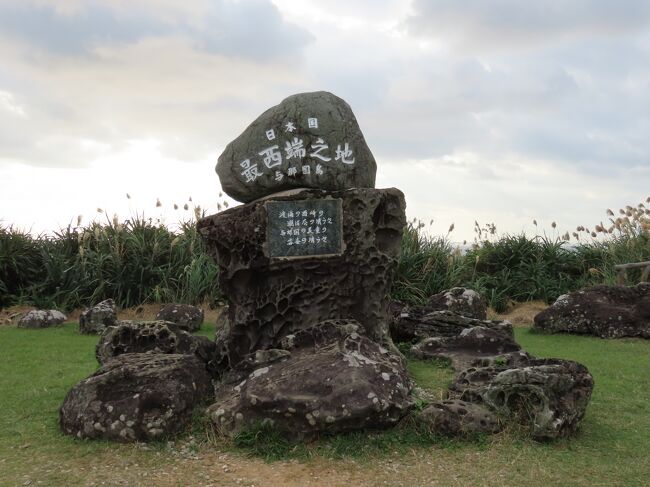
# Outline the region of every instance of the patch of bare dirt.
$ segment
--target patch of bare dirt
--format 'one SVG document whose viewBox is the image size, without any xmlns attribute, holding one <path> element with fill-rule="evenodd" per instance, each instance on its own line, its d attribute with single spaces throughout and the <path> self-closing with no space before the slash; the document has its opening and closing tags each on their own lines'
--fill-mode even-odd
<svg viewBox="0 0 650 487">
<path fill-rule="evenodd" d="M 529 301 L 531 302 L 519 303 L 514 305 L 504 313 L 498 313 L 491 309 L 488 310 L 488 318 L 495 320 L 508 320 L 516 327 L 531 326 L 536 315 L 548 307 L 548 304 L 542 301 Z"/>
<path fill-rule="evenodd" d="M 143 458 L 136 450 L 143 447 L 124 448 L 119 452 L 107 450 L 95 455 L 86 455 L 57 462 L 35 462 L 25 469 L 18 485 L 114 486 L 199 487 L 365 487 L 464 486 L 527 485 L 560 485 L 554 475 L 541 465 L 529 465 L 524 470 L 517 465 L 517 456 L 509 447 L 504 455 L 495 443 L 494 448 L 482 449 L 471 447 L 460 449 L 414 449 L 408 452 L 391 454 L 366 460 L 315 458 L 304 460 L 291 460 L 268 463 L 258 458 L 251 458 L 235 453 L 203 449 L 192 455 L 171 456 L 166 452 L 155 453 L 158 457 Z M 582 482 L 571 485 L 590 485 Z"/>
<path fill-rule="evenodd" d="M 125 320 L 154 320 L 158 312 L 165 304 L 144 304 L 136 307 L 122 309 L 118 309 L 118 318 Z M 200 306 L 204 311 L 204 321 L 214 323 L 222 311 L 222 307 L 212 309 L 206 304 Z"/>
<path fill-rule="evenodd" d="M 0 310 L 0 326 L 9 326 L 17 324 L 21 317 L 31 310 L 36 309 L 32 306 L 26 306 L 19 305 L 1 309 Z"/>
<path fill-rule="evenodd" d="M 144 304 L 132 308 L 118 309 L 118 318 L 124 320 L 154 320 L 158 312 L 163 305 L 161 304 Z M 11 326 L 16 324 L 24 314 L 32 310 L 37 309 L 33 306 L 28 306 L 18 305 L 0 309 L 0 326 Z M 205 322 L 215 323 L 222 311 L 223 307 L 212 309 L 207 305 L 202 305 L 205 315 Z M 66 313 L 67 318 L 66 322 L 78 322 L 81 313 L 84 308 L 79 308 Z"/>
</svg>

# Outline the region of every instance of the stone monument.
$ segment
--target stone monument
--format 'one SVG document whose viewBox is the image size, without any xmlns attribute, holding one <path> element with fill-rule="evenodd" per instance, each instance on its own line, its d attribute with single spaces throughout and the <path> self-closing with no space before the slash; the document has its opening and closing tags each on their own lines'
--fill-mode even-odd
<svg viewBox="0 0 650 487">
<path fill-rule="evenodd" d="M 406 222 L 404 195 L 397 189 L 374 189 L 376 163 L 348 104 L 326 91 L 293 95 L 261 115 L 220 156 L 216 169 L 225 192 L 244 204 L 200 220 L 197 225 L 210 254 L 220 266 L 219 285 L 228 302 L 228 328 L 217 335 L 218 363 L 228 373 L 211 413 L 216 422 L 228 423 L 227 434 L 258 420 L 274 421 L 277 427 L 291 422 L 278 423 L 265 408 L 272 402 L 275 418 L 301 410 L 310 416 L 303 434 L 326 430 L 335 431 L 394 423 L 410 410 L 410 383 L 399 354 L 395 353 L 389 332 L 389 295 Z M 336 370 L 334 387 L 348 392 L 321 393 L 322 402 L 334 396 L 342 405 L 355 403 L 355 415 L 364 418 L 363 422 L 332 412 L 341 405 L 319 404 L 319 398 L 304 390 L 304 404 L 299 400 L 260 402 L 258 406 L 235 404 L 248 396 L 241 389 L 238 397 L 233 397 L 229 381 L 240 381 L 248 374 L 257 378 L 263 374 L 291 381 L 291 375 L 279 370 L 297 360 L 288 356 L 321 356 L 320 351 L 337 343 L 337 353 L 325 354 L 317 369 L 300 372 L 300 379 L 287 388 L 300 397 L 300 388 L 329 379 L 327 369 Z M 291 348 L 291 337 L 315 335 L 320 340 L 308 340 L 309 345 Z M 355 399 L 345 380 L 355 380 L 366 396 Z M 255 398 L 265 395 L 259 390 L 272 385 L 255 383 Z M 226 420 L 229 410 L 242 419 L 237 423 Z M 366 356 L 357 340 L 365 340 Z M 276 358 L 269 363 L 265 357 L 269 354 Z M 318 412 L 325 411 L 320 422 Z M 385 354 L 382 362 L 376 356 Z"/>
<path fill-rule="evenodd" d="M 58 413 L 62 432 L 80 438 L 101 438 L 116 441 L 155 441 L 183 431 L 196 409 L 210 401 L 206 414 L 221 434 L 235 435 L 248 428 L 267 425 L 295 441 L 353 430 L 389 428 L 410 414 L 414 425 L 437 435 L 463 436 L 499 432 L 509 421 L 521 424 L 534 438 L 542 441 L 572 435 L 580 425 L 593 389 L 593 377 L 583 365 L 568 360 L 535 358 L 519 347 L 510 323 L 486 320 L 486 301 L 472 289 L 454 288 L 431 297 L 424 307 L 390 302 L 389 295 L 406 222 L 404 196 L 398 189 L 374 189 L 376 164 L 348 104 L 331 94 L 320 92 L 294 95 L 264 113 L 227 147 L 216 167 L 224 190 L 244 204 L 202 219 L 196 224 L 208 250 L 220 267 L 219 286 L 228 303 L 227 316 L 221 317 L 214 342 L 181 329 L 201 326 L 202 310 L 176 304 L 161 311 L 160 318 L 173 321 L 134 322 L 118 321 L 110 299 L 83 313 L 80 322 L 82 332 L 102 333 L 95 353 L 101 368 L 70 389 Z M 447 359 L 458 373 L 444 400 L 435 400 L 420 390 L 417 395 L 428 407 L 415 411 L 414 393 L 404 359 L 391 340 L 411 347 L 411 354 L 423 358 Z M 568 309 L 563 301 L 553 307 Z"/>
</svg>

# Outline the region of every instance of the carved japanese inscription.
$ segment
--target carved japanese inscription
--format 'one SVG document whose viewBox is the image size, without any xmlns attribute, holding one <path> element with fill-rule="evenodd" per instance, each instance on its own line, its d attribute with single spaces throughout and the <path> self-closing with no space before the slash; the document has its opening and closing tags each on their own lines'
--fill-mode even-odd
<svg viewBox="0 0 650 487">
<path fill-rule="evenodd" d="M 267 255 L 272 258 L 321 256 L 326 255 L 339 255 L 343 251 L 342 228 L 342 204 L 341 199 L 308 199 L 310 200 L 269 201 L 265 203 L 267 214 Z"/>
<path fill-rule="evenodd" d="M 285 190 L 303 188 L 317 188 L 331 191 L 362 187 L 374 187 L 376 164 L 350 107 L 341 99 L 327 92 L 294 94 L 263 113 L 234 140 L 227 145 L 216 166 L 223 191 L 238 201 L 247 202 Z"/>
</svg>

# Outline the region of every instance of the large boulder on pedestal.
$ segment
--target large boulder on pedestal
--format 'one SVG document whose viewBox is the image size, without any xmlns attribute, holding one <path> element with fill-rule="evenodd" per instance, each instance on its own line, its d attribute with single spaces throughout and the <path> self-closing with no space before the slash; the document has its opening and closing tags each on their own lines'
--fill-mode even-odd
<svg viewBox="0 0 650 487">
<path fill-rule="evenodd" d="M 220 267 L 219 280 L 220 290 L 229 301 L 228 318 L 229 327 L 220 336 L 218 345 L 224 352 L 225 363 L 234 366 L 245 356 L 260 349 L 279 348 L 279 341 L 287 335 L 329 319 L 350 318 L 360 322 L 368 338 L 390 346 L 388 308 L 392 278 L 399 254 L 403 229 L 406 223 L 404 197 L 400 190 L 360 188 L 337 192 L 306 190 L 283 193 L 234 208 L 200 220 L 198 227 L 208 251 Z"/>
<path fill-rule="evenodd" d="M 223 190 L 231 197 L 242 202 L 248 202 L 267 195 L 294 188 L 319 188 L 333 191 L 363 187 L 374 187 L 376 171 L 376 162 L 366 143 L 352 110 L 345 101 L 328 92 L 321 91 L 290 96 L 258 117 L 242 134 L 229 144 L 219 158 L 216 168 Z"/>
<path fill-rule="evenodd" d="M 650 283 L 641 283 L 633 287 L 599 285 L 579 291 L 560 296 L 553 305 L 535 316 L 533 330 L 549 333 L 567 332 L 571 333 L 592 335 L 604 338 L 639 337 L 644 338 L 650 338 Z"/>
<path fill-rule="evenodd" d="M 99 363 L 103 364 L 113 358 L 126 353 L 143 353 L 180 354 L 194 355 L 202 361 L 207 367 L 214 360 L 216 352 L 216 344 L 206 337 L 192 335 L 176 326 L 174 323 L 162 321 L 148 321 L 140 322 L 121 320 L 116 326 L 107 328 L 103 333 L 96 347 L 96 357 Z"/>
<path fill-rule="evenodd" d="M 335 433 L 354 430 L 387 428 L 396 424 L 412 407 L 410 380 L 400 357 L 365 336 L 360 324 L 352 320 L 327 321 L 287 336 L 280 343 L 280 349 L 261 350 L 247 357 L 225 376 L 223 382 L 216 388 L 216 402 L 208 410 L 208 414 L 220 432 L 230 436 L 259 424 L 267 424 L 280 433 L 294 440 L 309 438 L 322 433 Z"/>
<path fill-rule="evenodd" d="M 67 395 L 59 412 L 59 423 L 64 433 L 81 438 L 98 438 L 124 442 L 156 440 L 180 431 L 186 426 L 195 407 L 213 395 L 212 383 L 203 363 L 195 355 L 132 353 L 120 355 L 108 361 L 95 373 L 72 388 Z"/>
<path fill-rule="evenodd" d="M 79 320 L 79 331 L 83 334 L 100 334 L 108 327 L 115 326 L 117 322 L 117 315 L 115 303 L 112 299 L 107 299 L 91 307 L 84 310 L 81 314 Z"/>
</svg>

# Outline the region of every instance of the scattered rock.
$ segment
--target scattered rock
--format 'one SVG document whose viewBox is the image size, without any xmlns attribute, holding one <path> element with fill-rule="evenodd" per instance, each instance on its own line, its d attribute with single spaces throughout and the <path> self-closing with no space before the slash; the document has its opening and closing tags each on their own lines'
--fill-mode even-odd
<svg viewBox="0 0 650 487">
<path fill-rule="evenodd" d="M 403 194 L 395 189 L 356 189 L 338 192 L 306 190 L 273 197 L 273 201 L 314 200 L 338 198 L 342 200 L 342 232 L 344 247 L 341 255 L 273 259 L 266 253 L 268 224 L 264 200 L 239 206 L 200 220 L 198 227 L 209 253 L 220 266 L 219 288 L 230 303 L 227 316 L 230 327 L 220 340 L 226 355 L 225 362 L 234 366 L 245 356 L 260 349 L 279 348 L 279 341 L 285 336 L 328 319 L 351 318 L 361 322 L 369 339 L 392 346 L 388 331 L 388 309 L 392 279 L 397 262 L 405 219 Z"/>
<path fill-rule="evenodd" d="M 479 434 L 492 434 L 503 430 L 503 424 L 499 417 L 484 406 L 459 400 L 447 400 L 432 403 L 414 416 L 417 425 L 424 426 L 434 433 L 452 437 L 465 436 L 471 436 Z"/>
<path fill-rule="evenodd" d="M 98 334 L 104 331 L 105 327 L 115 326 L 117 322 L 117 317 L 115 304 L 112 299 L 107 299 L 90 308 L 85 309 L 81 314 L 79 319 L 80 327 L 79 329 L 81 334 Z"/>
<path fill-rule="evenodd" d="M 480 326 L 465 328 L 456 337 L 446 337 L 426 338 L 411 348 L 412 354 L 421 359 L 443 358 L 450 359 L 455 370 L 463 370 L 479 362 L 487 360 L 501 362 L 505 365 L 519 358 L 526 359 L 528 356 L 515 341 L 512 335 L 497 329 Z"/>
<path fill-rule="evenodd" d="M 455 287 L 432 296 L 427 301 L 426 307 L 434 311 L 443 311 L 448 310 L 467 317 L 483 320 L 487 319 L 487 303 L 483 297 L 477 292 L 471 289 L 460 287 Z"/>
<path fill-rule="evenodd" d="M 162 307 L 156 316 L 156 320 L 161 320 L 174 323 L 180 328 L 189 332 L 199 331 L 204 320 L 204 311 L 200 307 L 184 304 L 169 304 Z"/>
<path fill-rule="evenodd" d="M 410 380 L 400 358 L 365 336 L 361 325 L 353 320 L 324 321 L 309 329 L 301 330 L 284 338 L 281 343 L 282 349 L 260 351 L 248 357 L 226 376 L 224 382 L 217 387 L 215 404 L 208 409 L 209 416 L 221 433 L 232 436 L 257 424 L 268 424 L 284 435 L 295 440 L 310 438 L 321 433 L 335 433 L 354 430 L 387 428 L 397 423 L 412 408 Z"/>
<path fill-rule="evenodd" d="M 641 283 L 633 287 L 599 285 L 579 291 L 560 296 L 553 305 L 535 316 L 533 330 L 551 333 L 566 332 L 571 333 L 592 335 L 604 338 L 639 337 L 644 338 L 650 338 L 650 283 Z"/>
<path fill-rule="evenodd" d="M 510 337 L 514 337 L 512 326 L 508 321 L 481 320 L 464 316 L 451 311 L 432 311 L 427 307 L 404 307 L 396 319 L 392 321 L 390 328 L 391 338 L 396 342 L 414 342 L 431 337 L 456 337 L 465 329 L 479 327 L 494 329 Z"/>
<path fill-rule="evenodd" d="M 212 395 L 212 384 L 204 365 L 199 359 L 191 355 L 171 354 L 131 353 L 117 356 L 107 362 L 95 373 L 72 388 L 67 395 L 59 412 L 59 422 L 64 433 L 81 438 L 98 438 L 124 442 L 156 440 L 182 430 L 188 422 L 195 407 Z"/>
<path fill-rule="evenodd" d="M 558 359 L 533 359 L 515 366 L 494 366 L 468 369 L 460 373 L 450 388 L 452 397 L 468 402 L 481 404 L 495 412 L 501 417 L 518 422 L 528 428 L 533 438 L 539 440 L 546 440 L 569 436 L 577 430 L 585 412 L 593 390 L 593 379 L 587 368 L 576 362 Z"/>
<path fill-rule="evenodd" d="M 107 328 L 103 333 L 96 347 L 96 356 L 99 363 L 103 364 L 113 357 L 128 353 L 142 353 L 147 352 L 169 354 L 183 354 L 194 355 L 207 365 L 215 359 L 216 345 L 206 337 L 192 335 L 173 323 L 162 321 L 150 321 L 138 322 L 121 320 L 116 326 Z"/>
<path fill-rule="evenodd" d="M 234 199 L 243 202 L 249 202 L 261 197 L 293 188 L 317 188 L 335 191 L 355 188 L 374 187 L 376 171 L 376 162 L 366 143 L 352 110 L 346 102 L 330 93 L 321 91 L 290 96 L 258 117 L 244 132 L 228 145 L 219 158 L 216 169 L 223 190 Z"/>
<path fill-rule="evenodd" d="M 32 310 L 21 317 L 17 325 L 20 328 L 46 328 L 63 323 L 68 318 L 64 314 L 56 310 Z"/>
</svg>

